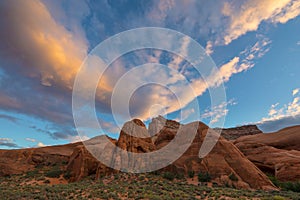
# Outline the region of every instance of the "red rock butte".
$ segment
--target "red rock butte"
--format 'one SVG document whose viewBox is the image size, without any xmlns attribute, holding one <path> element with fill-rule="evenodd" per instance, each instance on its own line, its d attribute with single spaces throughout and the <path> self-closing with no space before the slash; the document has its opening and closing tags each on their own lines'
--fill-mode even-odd
<svg viewBox="0 0 300 200">
<path fill-rule="evenodd" d="M 211 177 L 211 182 L 220 185 L 231 185 L 237 188 L 271 190 L 278 190 L 264 173 L 271 173 L 280 180 L 287 181 L 299 180 L 300 176 L 300 126 L 290 127 L 274 133 L 266 134 L 262 133 L 255 125 L 229 129 L 225 129 L 223 133 L 226 138 L 221 136 L 212 150 L 208 155 L 203 158 L 199 158 L 198 154 L 201 146 L 210 127 L 201 122 L 193 122 L 198 124 L 197 134 L 189 147 L 182 156 L 174 162 L 166 167 L 158 171 L 158 173 L 167 171 L 185 176 L 191 172 L 198 173 L 208 173 Z M 0 150 L 0 176 L 25 173 L 34 169 L 38 166 L 45 166 L 54 165 L 59 162 L 65 164 L 65 170 L 70 173 L 69 182 L 78 181 L 89 175 L 95 174 L 96 178 L 105 175 L 115 173 L 119 173 L 119 171 L 106 166 L 93 157 L 87 149 L 85 145 L 98 145 L 99 138 L 108 136 L 103 135 L 91 139 L 83 143 L 81 142 L 70 144 L 37 148 L 33 148 L 13 150 Z M 142 153 L 152 152 L 162 148 L 170 142 L 176 135 L 178 129 L 182 126 L 190 126 L 192 123 L 184 125 L 172 120 L 168 120 L 160 116 L 151 120 L 148 130 L 143 122 L 139 118 L 125 123 L 117 140 L 109 138 L 116 148 L 118 147 L 129 152 Z M 116 158 L 113 151 L 107 151 L 104 146 L 102 152 L 116 165 L 119 163 L 126 164 L 127 160 Z M 231 176 L 235 177 L 234 181 Z"/>
</svg>

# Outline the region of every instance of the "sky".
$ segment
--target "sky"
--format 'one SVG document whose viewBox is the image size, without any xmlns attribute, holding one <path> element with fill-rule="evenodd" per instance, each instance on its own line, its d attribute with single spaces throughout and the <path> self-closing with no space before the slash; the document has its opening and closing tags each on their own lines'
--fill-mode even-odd
<svg viewBox="0 0 300 200">
<path fill-rule="evenodd" d="M 189 0 L 142 0 L 98 1 L 88 0 L 84 1 L 74 0 L 1 0 L 0 5 L 0 148 L 7 149 L 37 147 L 75 142 L 95 135 L 88 134 L 79 136 L 75 127 L 72 112 L 72 94 L 75 78 L 84 60 L 98 44 L 119 33 L 132 29 L 146 27 L 156 27 L 172 29 L 188 36 L 200 44 L 205 52 L 214 62 L 218 70 L 208 76 L 206 80 L 194 70 L 192 65 L 180 56 L 158 49 L 142 49 L 122 55 L 109 66 L 99 81 L 95 97 L 96 115 L 103 130 L 96 133 L 117 137 L 121 127 L 115 122 L 111 105 L 111 99 L 115 86 L 124 74 L 137 66 L 148 63 L 159 63 L 167 66 L 171 71 L 150 68 L 142 73 L 132 74 L 121 88 L 123 92 L 131 84 L 144 78 L 168 83 L 169 88 L 156 85 L 143 86 L 133 93 L 128 106 L 132 117 L 140 118 L 147 124 L 159 113 L 170 119 L 177 119 L 180 113 L 182 122 L 189 122 L 189 116 L 197 113 L 190 103 L 196 101 L 199 105 L 199 119 L 213 127 L 217 127 L 220 120 L 225 119 L 224 127 L 233 127 L 248 124 L 256 124 L 265 132 L 272 132 L 286 127 L 300 124 L 300 0 L 227 0 L 221 1 Z M 226 93 L 226 100 L 212 107 L 210 91 L 223 85 Z M 195 95 L 190 95 L 181 83 L 183 75 L 188 79 L 188 83 L 195 88 Z M 185 105 L 179 105 L 171 89 L 179 92 L 184 99 Z M 182 51 L 189 51 L 189 41 L 182 42 Z"/>
</svg>

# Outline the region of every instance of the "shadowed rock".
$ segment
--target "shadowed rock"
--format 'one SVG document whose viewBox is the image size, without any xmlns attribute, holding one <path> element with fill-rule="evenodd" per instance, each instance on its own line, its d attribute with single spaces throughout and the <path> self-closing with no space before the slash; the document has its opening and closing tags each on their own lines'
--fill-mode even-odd
<svg viewBox="0 0 300 200">
<path fill-rule="evenodd" d="M 245 155 L 245 156 L 263 171 L 275 175 L 280 181 L 298 181 L 300 178 L 300 126 L 295 126 L 293 127 L 286 128 L 276 132 L 272 133 L 260 134 L 253 136 L 246 136 L 238 138 L 234 143 Z"/>
</svg>

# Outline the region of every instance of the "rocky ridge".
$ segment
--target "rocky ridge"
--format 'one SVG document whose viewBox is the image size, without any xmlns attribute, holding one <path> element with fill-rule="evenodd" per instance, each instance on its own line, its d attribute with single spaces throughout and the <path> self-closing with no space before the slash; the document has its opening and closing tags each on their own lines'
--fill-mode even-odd
<svg viewBox="0 0 300 200">
<path fill-rule="evenodd" d="M 256 126 L 246 126 L 241 128 L 231 129 L 225 129 L 226 135 L 231 136 L 230 141 L 223 137 L 218 138 L 214 147 L 210 153 L 204 157 L 199 157 L 199 151 L 208 133 L 213 130 L 201 122 L 195 122 L 184 125 L 172 120 L 168 120 L 160 116 L 154 118 L 147 129 L 143 122 L 137 119 L 125 123 L 117 140 L 103 136 L 99 136 L 88 141 L 65 145 L 32 149 L 10 150 L 0 150 L 0 175 L 20 174 L 33 169 L 40 165 L 51 165 L 60 162 L 66 163 L 65 168 L 69 175 L 69 182 L 78 181 L 89 175 L 94 175 L 98 178 L 104 175 L 115 173 L 119 173 L 121 166 L 126 166 L 130 169 L 134 169 L 136 165 L 147 167 L 147 163 L 140 161 L 133 162 L 128 152 L 139 153 L 147 153 L 157 151 L 167 146 L 177 135 L 181 131 L 186 131 L 187 134 L 192 127 L 197 127 L 196 137 L 192 138 L 191 144 L 177 160 L 157 173 L 169 172 L 186 176 L 192 172 L 196 175 L 199 173 L 206 173 L 211 175 L 211 181 L 219 185 L 231 185 L 237 188 L 273 190 L 276 189 L 269 179 L 262 171 L 271 171 L 282 180 L 299 180 L 297 173 L 287 173 L 287 171 L 296 170 L 300 168 L 296 160 L 299 160 L 298 154 L 299 146 L 299 138 L 295 135 L 295 131 L 288 129 L 282 131 L 289 132 L 293 132 L 287 137 L 277 136 L 276 132 L 275 134 L 268 136 L 263 135 Z M 112 168 L 108 167 L 97 160 L 93 155 L 98 154 L 106 158 Z M 104 138 L 109 139 L 110 143 L 103 143 Z M 253 138 L 263 138 L 263 143 Z M 265 155 L 259 154 L 259 151 L 264 151 Z M 122 155 L 117 152 L 126 150 Z M 93 149 L 92 153 L 86 149 Z M 275 157 L 270 162 L 270 157 Z M 179 148 L 185 144 L 180 144 Z M 262 149 L 257 150 L 258 146 Z M 239 138 L 234 141 L 233 138 Z M 280 165 L 280 161 L 284 163 Z M 276 138 L 273 140 L 269 138 Z"/>
</svg>

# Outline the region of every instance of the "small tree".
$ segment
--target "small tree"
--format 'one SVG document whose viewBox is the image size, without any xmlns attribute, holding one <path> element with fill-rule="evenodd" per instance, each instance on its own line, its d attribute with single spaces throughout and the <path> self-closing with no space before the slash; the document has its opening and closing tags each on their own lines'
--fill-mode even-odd
<svg viewBox="0 0 300 200">
<path fill-rule="evenodd" d="M 209 173 L 207 172 L 204 173 L 200 172 L 198 174 L 198 181 L 201 182 L 207 182 L 211 181 L 211 177 Z"/>
<path fill-rule="evenodd" d="M 194 171 L 188 171 L 188 174 L 189 178 L 193 178 L 195 173 Z"/>
</svg>

